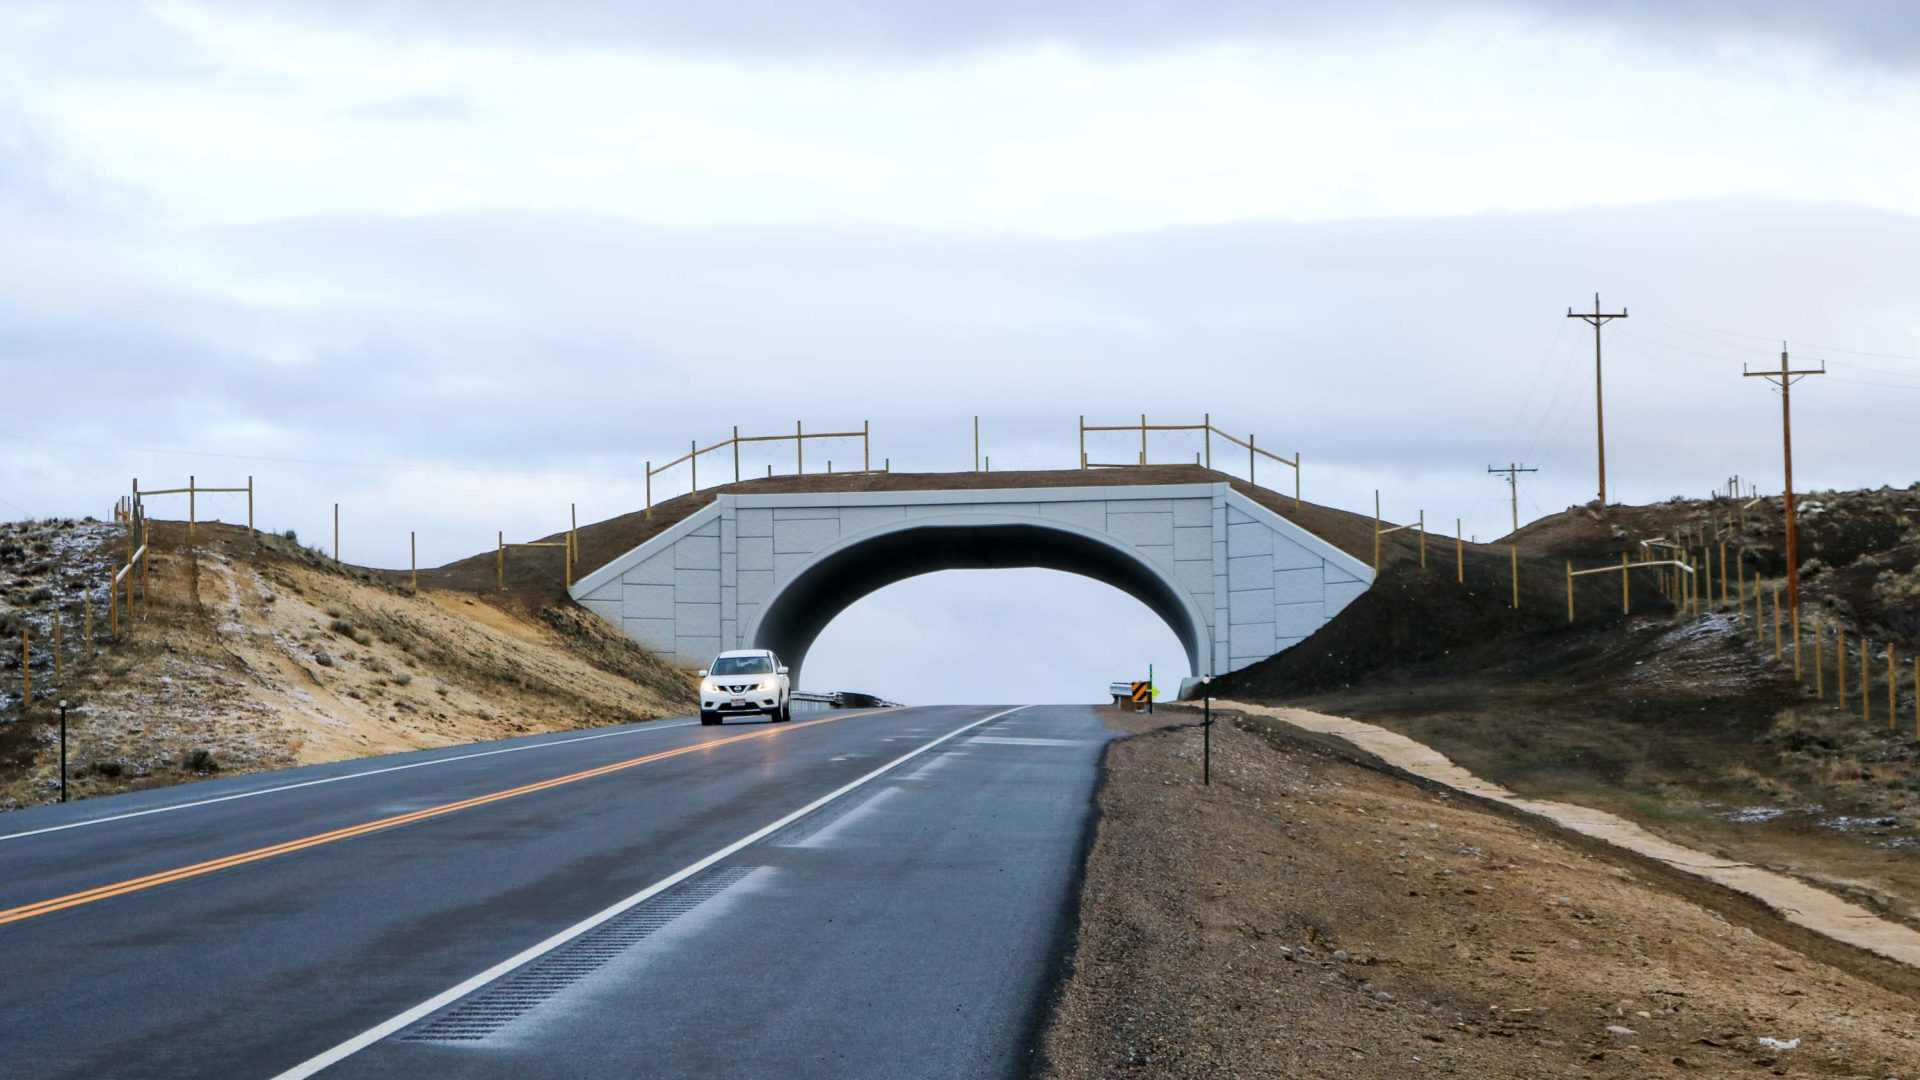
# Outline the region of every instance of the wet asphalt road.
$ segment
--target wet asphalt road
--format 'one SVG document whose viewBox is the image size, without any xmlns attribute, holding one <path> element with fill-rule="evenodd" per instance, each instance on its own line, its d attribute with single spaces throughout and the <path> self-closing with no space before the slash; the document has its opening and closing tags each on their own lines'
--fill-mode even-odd
<svg viewBox="0 0 1920 1080">
<path fill-rule="evenodd" d="M 1022 1075 L 1048 990 L 1061 972 L 1106 729 L 1087 707 L 950 707 L 800 715 L 789 725 L 668 721 L 292 770 L 0 815 L 0 1067 L 7 1077 L 1008 1077 Z"/>
</svg>

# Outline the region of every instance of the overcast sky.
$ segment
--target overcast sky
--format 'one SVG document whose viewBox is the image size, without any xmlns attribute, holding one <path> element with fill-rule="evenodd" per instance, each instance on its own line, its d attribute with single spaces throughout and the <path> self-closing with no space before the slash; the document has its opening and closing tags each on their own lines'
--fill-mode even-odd
<svg viewBox="0 0 1920 1080">
<path fill-rule="evenodd" d="M 1327 4 L 870 0 L 681 4 L 422 0 L 162 3 L 12 0 L 0 17 L 0 516 L 104 515 L 135 474 L 147 483 L 258 481 L 262 523 L 321 538 L 338 499 L 348 560 L 403 565 L 409 528 L 434 563 L 563 526 L 569 501 L 590 521 L 639 506 L 643 463 L 743 430 L 873 425 L 875 452 L 905 471 L 967 467 L 975 412 L 996 468 L 1071 467 L 1076 420 L 1214 421 L 1304 458 L 1307 498 L 1367 510 L 1378 486 L 1390 516 L 1505 532 L 1505 487 L 1483 469 L 1516 460 L 1542 468 L 1523 486 L 1523 517 L 1593 497 L 1591 331 L 1564 315 L 1594 298 L 1633 316 L 1608 328 L 1608 429 L 1613 495 L 1631 502 L 1704 491 L 1735 472 L 1778 490 L 1778 399 L 1740 366 L 1777 364 L 1780 342 L 1831 371 L 1796 398 L 1797 471 L 1806 487 L 1915 482 L 1920 345 L 1920 9 L 1904 3 L 1523 2 Z M 869 598 L 828 629 L 807 678 L 917 700 L 1082 699 L 1148 663 L 1182 672 L 1180 648 L 1144 608 L 1090 583 L 1010 573 L 921 578 Z M 1154 454 L 1176 461 L 1195 447 L 1169 438 Z"/>
</svg>

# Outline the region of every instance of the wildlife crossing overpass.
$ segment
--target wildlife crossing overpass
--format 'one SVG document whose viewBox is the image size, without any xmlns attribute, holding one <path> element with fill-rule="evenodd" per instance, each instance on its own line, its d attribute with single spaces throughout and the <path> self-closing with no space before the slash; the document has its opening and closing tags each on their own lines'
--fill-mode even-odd
<svg viewBox="0 0 1920 1080">
<path fill-rule="evenodd" d="M 798 671 L 812 642 L 836 615 L 863 596 L 906 578 L 941 570 L 1034 567 L 1080 574 L 1128 592 L 1160 616 L 1182 641 L 1195 674 L 1220 674 L 1249 665 L 1306 638 L 1370 586 L 1372 567 L 1220 482 L 1158 485 L 716 495 L 714 501 L 576 582 L 571 596 L 646 647 L 685 666 L 700 666 L 722 649 L 772 648 Z"/>
</svg>

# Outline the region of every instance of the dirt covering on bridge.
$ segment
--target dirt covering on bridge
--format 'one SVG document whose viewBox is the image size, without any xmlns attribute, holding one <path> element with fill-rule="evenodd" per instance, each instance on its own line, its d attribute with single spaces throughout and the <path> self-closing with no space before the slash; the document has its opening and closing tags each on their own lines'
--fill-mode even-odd
<svg viewBox="0 0 1920 1080">
<path fill-rule="evenodd" d="M 890 491 L 934 491 L 1210 483 L 1224 483 L 1356 557 L 1371 560 L 1372 518 L 1306 502 L 1296 507 L 1291 498 L 1218 471 L 1191 465 L 1160 466 L 1075 470 L 926 473 L 822 473 L 772 476 L 723 485 L 662 501 L 652 508 L 581 526 L 578 531 L 579 559 L 576 575 L 588 574 L 709 505 L 721 494 L 767 494 Z M 563 552 L 555 549 L 511 553 L 507 570 L 508 587 L 545 602 L 562 596 Z M 490 551 L 419 573 L 423 586 L 480 591 L 495 589 L 498 575 L 496 552 Z M 561 533 L 539 538 L 549 542 L 561 539 Z"/>
<path fill-rule="evenodd" d="M 1481 1078 L 1755 1076 L 1913 1078 L 1920 1037 L 1914 1025 L 1920 974 L 1869 960 L 1801 932 L 1752 904 L 1605 848 L 1375 770 L 1256 720 L 1215 726 L 1212 787 L 1201 786 L 1201 745 L 1193 714 L 1166 710 L 1153 717 L 1111 713 L 1113 724 L 1144 733 L 1110 747 L 1096 838 L 1088 859 L 1074 957 L 1039 1050 L 1037 1074 L 1050 1080 L 1214 1077 L 1399 1079 L 1431 1074 Z"/>
</svg>

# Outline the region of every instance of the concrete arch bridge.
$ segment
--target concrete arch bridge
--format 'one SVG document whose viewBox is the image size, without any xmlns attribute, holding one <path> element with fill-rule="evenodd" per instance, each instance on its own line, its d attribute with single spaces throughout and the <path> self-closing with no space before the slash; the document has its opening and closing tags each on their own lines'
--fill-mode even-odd
<svg viewBox="0 0 1920 1080">
<path fill-rule="evenodd" d="M 1195 468 L 1141 470 L 1139 483 L 1114 482 L 1134 470 L 1053 474 L 935 474 L 927 480 L 966 477 L 967 487 L 915 487 L 907 474 L 884 477 L 889 490 L 849 490 L 848 477 L 788 477 L 786 486 L 817 486 L 819 490 L 754 491 L 758 480 L 713 493 L 708 503 L 581 577 L 570 595 L 644 646 L 685 666 L 698 666 L 724 648 L 771 647 L 798 671 L 813 640 L 843 609 L 880 588 L 914 576 L 949 569 L 1036 567 L 1084 575 L 1131 594 L 1164 620 L 1184 645 L 1194 674 L 1225 674 L 1304 640 L 1371 585 L 1372 567 L 1215 472 Z M 1171 473 L 1193 482 L 1159 482 Z"/>
</svg>

